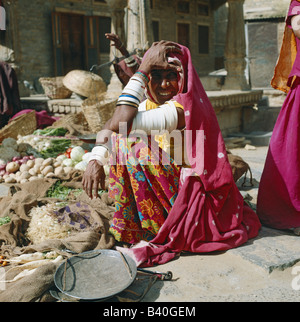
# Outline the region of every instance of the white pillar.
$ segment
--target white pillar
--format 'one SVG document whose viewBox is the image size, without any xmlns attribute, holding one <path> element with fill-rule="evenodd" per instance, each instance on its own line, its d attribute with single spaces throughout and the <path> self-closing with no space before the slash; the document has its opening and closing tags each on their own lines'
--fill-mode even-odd
<svg viewBox="0 0 300 322">
<path fill-rule="evenodd" d="M 225 82 L 224 89 L 241 90 L 249 90 L 250 86 L 245 76 L 246 62 L 246 45 L 245 36 L 244 17 L 243 8 L 244 0 L 228 0 L 228 19 L 227 34 L 225 50 L 225 68 L 227 71 L 227 76 Z"/>
<path fill-rule="evenodd" d="M 153 41 L 152 19 L 151 17 L 150 0 L 128 0 L 127 29 L 127 47 L 129 52 L 137 49 L 143 52 L 148 49 L 151 45 Z"/>
<path fill-rule="evenodd" d="M 106 0 L 110 10 L 112 23 L 111 28 L 111 32 L 118 35 L 122 42 L 125 42 L 125 31 L 124 18 L 125 12 L 124 10 L 127 4 L 127 0 Z M 112 76 L 109 84 L 107 90 L 111 94 L 117 96 L 122 92 L 122 85 L 117 76 L 112 65 L 110 69 Z M 111 60 L 115 58 L 116 55 L 118 57 L 122 55 L 117 50 L 113 45 L 110 50 L 110 58 Z"/>
</svg>

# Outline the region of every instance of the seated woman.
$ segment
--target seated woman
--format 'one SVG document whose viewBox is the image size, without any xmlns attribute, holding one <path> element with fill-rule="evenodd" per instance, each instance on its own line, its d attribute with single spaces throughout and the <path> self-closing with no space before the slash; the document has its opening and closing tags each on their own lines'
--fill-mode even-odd
<svg viewBox="0 0 300 322">
<path fill-rule="evenodd" d="M 260 223 L 255 213 L 245 204 L 233 178 L 224 143 L 215 113 L 208 99 L 192 62 L 190 52 L 186 47 L 167 41 L 163 41 L 153 44 L 143 58 L 138 72 L 130 79 L 118 101 L 116 110 L 112 118 L 97 135 L 97 145 L 93 150 L 93 159 L 89 163 L 83 178 L 83 186 L 90 199 L 97 195 L 99 184 L 104 188 L 104 172 L 103 165 L 107 163 L 110 154 L 109 194 L 115 199 L 115 213 L 110 231 L 116 240 L 138 245 L 127 250 L 139 265 L 148 266 L 165 263 L 173 258 L 182 251 L 197 252 L 207 252 L 225 250 L 241 245 L 258 234 Z M 129 131 L 120 130 L 119 124 Z M 141 103 L 144 93 L 147 99 Z"/>
</svg>

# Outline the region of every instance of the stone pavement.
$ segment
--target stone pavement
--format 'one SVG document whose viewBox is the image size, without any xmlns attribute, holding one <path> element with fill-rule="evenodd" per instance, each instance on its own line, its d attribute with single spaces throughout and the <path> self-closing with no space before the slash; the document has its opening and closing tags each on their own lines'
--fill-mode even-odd
<svg viewBox="0 0 300 322">
<path fill-rule="evenodd" d="M 173 275 L 173 281 L 157 281 L 146 295 L 143 302 L 208 302 L 213 301 L 232 302 L 248 301 L 253 302 L 260 301 L 300 301 L 300 280 L 298 284 L 298 274 L 300 279 L 300 237 L 294 236 L 291 232 L 274 230 L 263 226 L 258 236 L 241 247 L 224 252 L 211 254 L 183 254 L 177 259 L 149 270 L 165 272 L 171 271 Z M 241 156 L 250 166 L 254 180 L 254 187 L 239 188 L 245 197 L 255 208 L 259 181 L 263 168 L 267 151 L 267 146 L 260 146 L 253 150 L 246 150 L 245 148 L 231 149 L 232 153 Z M 0 184 L 0 197 L 7 194 L 7 187 Z"/>
<path fill-rule="evenodd" d="M 300 282 L 298 283 L 298 276 L 300 272 L 300 238 L 289 231 L 280 231 L 268 228 L 263 226 L 258 236 L 241 247 L 217 254 L 184 254 L 176 260 L 152 269 L 164 272 L 172 270 L 174 281 L 159 281 L 153 286 L 144 299 L 144 301 L 191 302 L 208 302 L 212 301 L 233 302 L 247 301 L 252 302 L 271 302 L 276 301 L 291 302 L 300 300 Z M 255 150 L 237 149 L 231 149 L 232 153 L 241 156 L 250 166 L 254 180 L 254 188 L 240 188 L 241 192 L 255 208 L 258 189 L 258 185 L 263 168 L 268 148 L 267 146 L 257 146 Z"/>
</svg>

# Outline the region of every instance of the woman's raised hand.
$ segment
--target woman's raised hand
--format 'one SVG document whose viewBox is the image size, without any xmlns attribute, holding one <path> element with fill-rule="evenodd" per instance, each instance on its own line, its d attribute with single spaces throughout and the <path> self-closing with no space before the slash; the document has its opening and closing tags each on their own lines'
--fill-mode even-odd
<svg viewBox="0 0 300 322">
<path fill-rule="evenodd" d="M 124 56 L 129 56 L 129 54 L 126 48 L 120 39 L 119 36 L 113 33 L 107 33 L 106 32 L 105 37 L 111 41 L 111 46 L 115 46 L 121 53 Z"/>
<path fill-rule="evenodd" d="M 180 46 L 174 42 L 162 40 L 158 42 L 154 42 L 143 58 L 142 64 L 140 65 L 140 69 L 145 72 L 149 74 L 153 69 L 173 69 L 176 71 L 180 71 L 180 67 L 173 64 L 168 63 L 168 59 L 167 58 L 168 54 L 173 53 L 182 54 Z"/>
</svg>

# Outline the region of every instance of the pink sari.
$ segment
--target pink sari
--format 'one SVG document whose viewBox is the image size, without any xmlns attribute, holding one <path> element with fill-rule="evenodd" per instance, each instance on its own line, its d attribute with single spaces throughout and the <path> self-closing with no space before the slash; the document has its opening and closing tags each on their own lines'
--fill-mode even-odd
<svg viewBox="0 0 300 322">
<path fill-rule="evenodd" d="M 275 79 L 278 74 L 286 76 L 279 82 L 288 87 L 288 93 L 274 127 L 264 168 L 260 183 L 257 204 L 257 212 L 262 222 L 266 225 L 279 229 L 287 229 L 300 227 L 300 134 L 299 130 L 300 122 L 300 54 L 299 50 L 300 44 L 300 40 L 294 36 L 291 26 L 291 17 L 300 14 L 300 1 L 291 1 L 286 21 L 285 36 L 283 42 L 279 60 L 275 70 Z M 286 72 L 283 74 L 281 65 L 285 65 Z M 272 82 L 273 87 L 277 88 Z M 290 37 L 286 39 L 289 33 Z"/>
<path fill-rule="evenodd" d="M 192 62 L 190 51 L 186 47 L 182 46 L 183 55 L 177 56 L 184 68 L 185 82 L 185 91 L 173 98 L 184 107 L 186 126 L 186 140 L 188 159 L 192 169 L 182 169 L 178 194 L 170 212 L 155 238 L 150 242 L 142 242 L 129 249 L 120 248 L 118 249 L 129 254 L 136 262 L 138 266 L 149 266 L 166 263 L 183 251 L 202 253 L 227 250 L 241 245 L 258 234 L 261 225 L 256 214 L 245 203 L 234 181 L 231 167 L 228 160 L 224 143 L 214 110 L 207 96 Z"/>
</svg>

